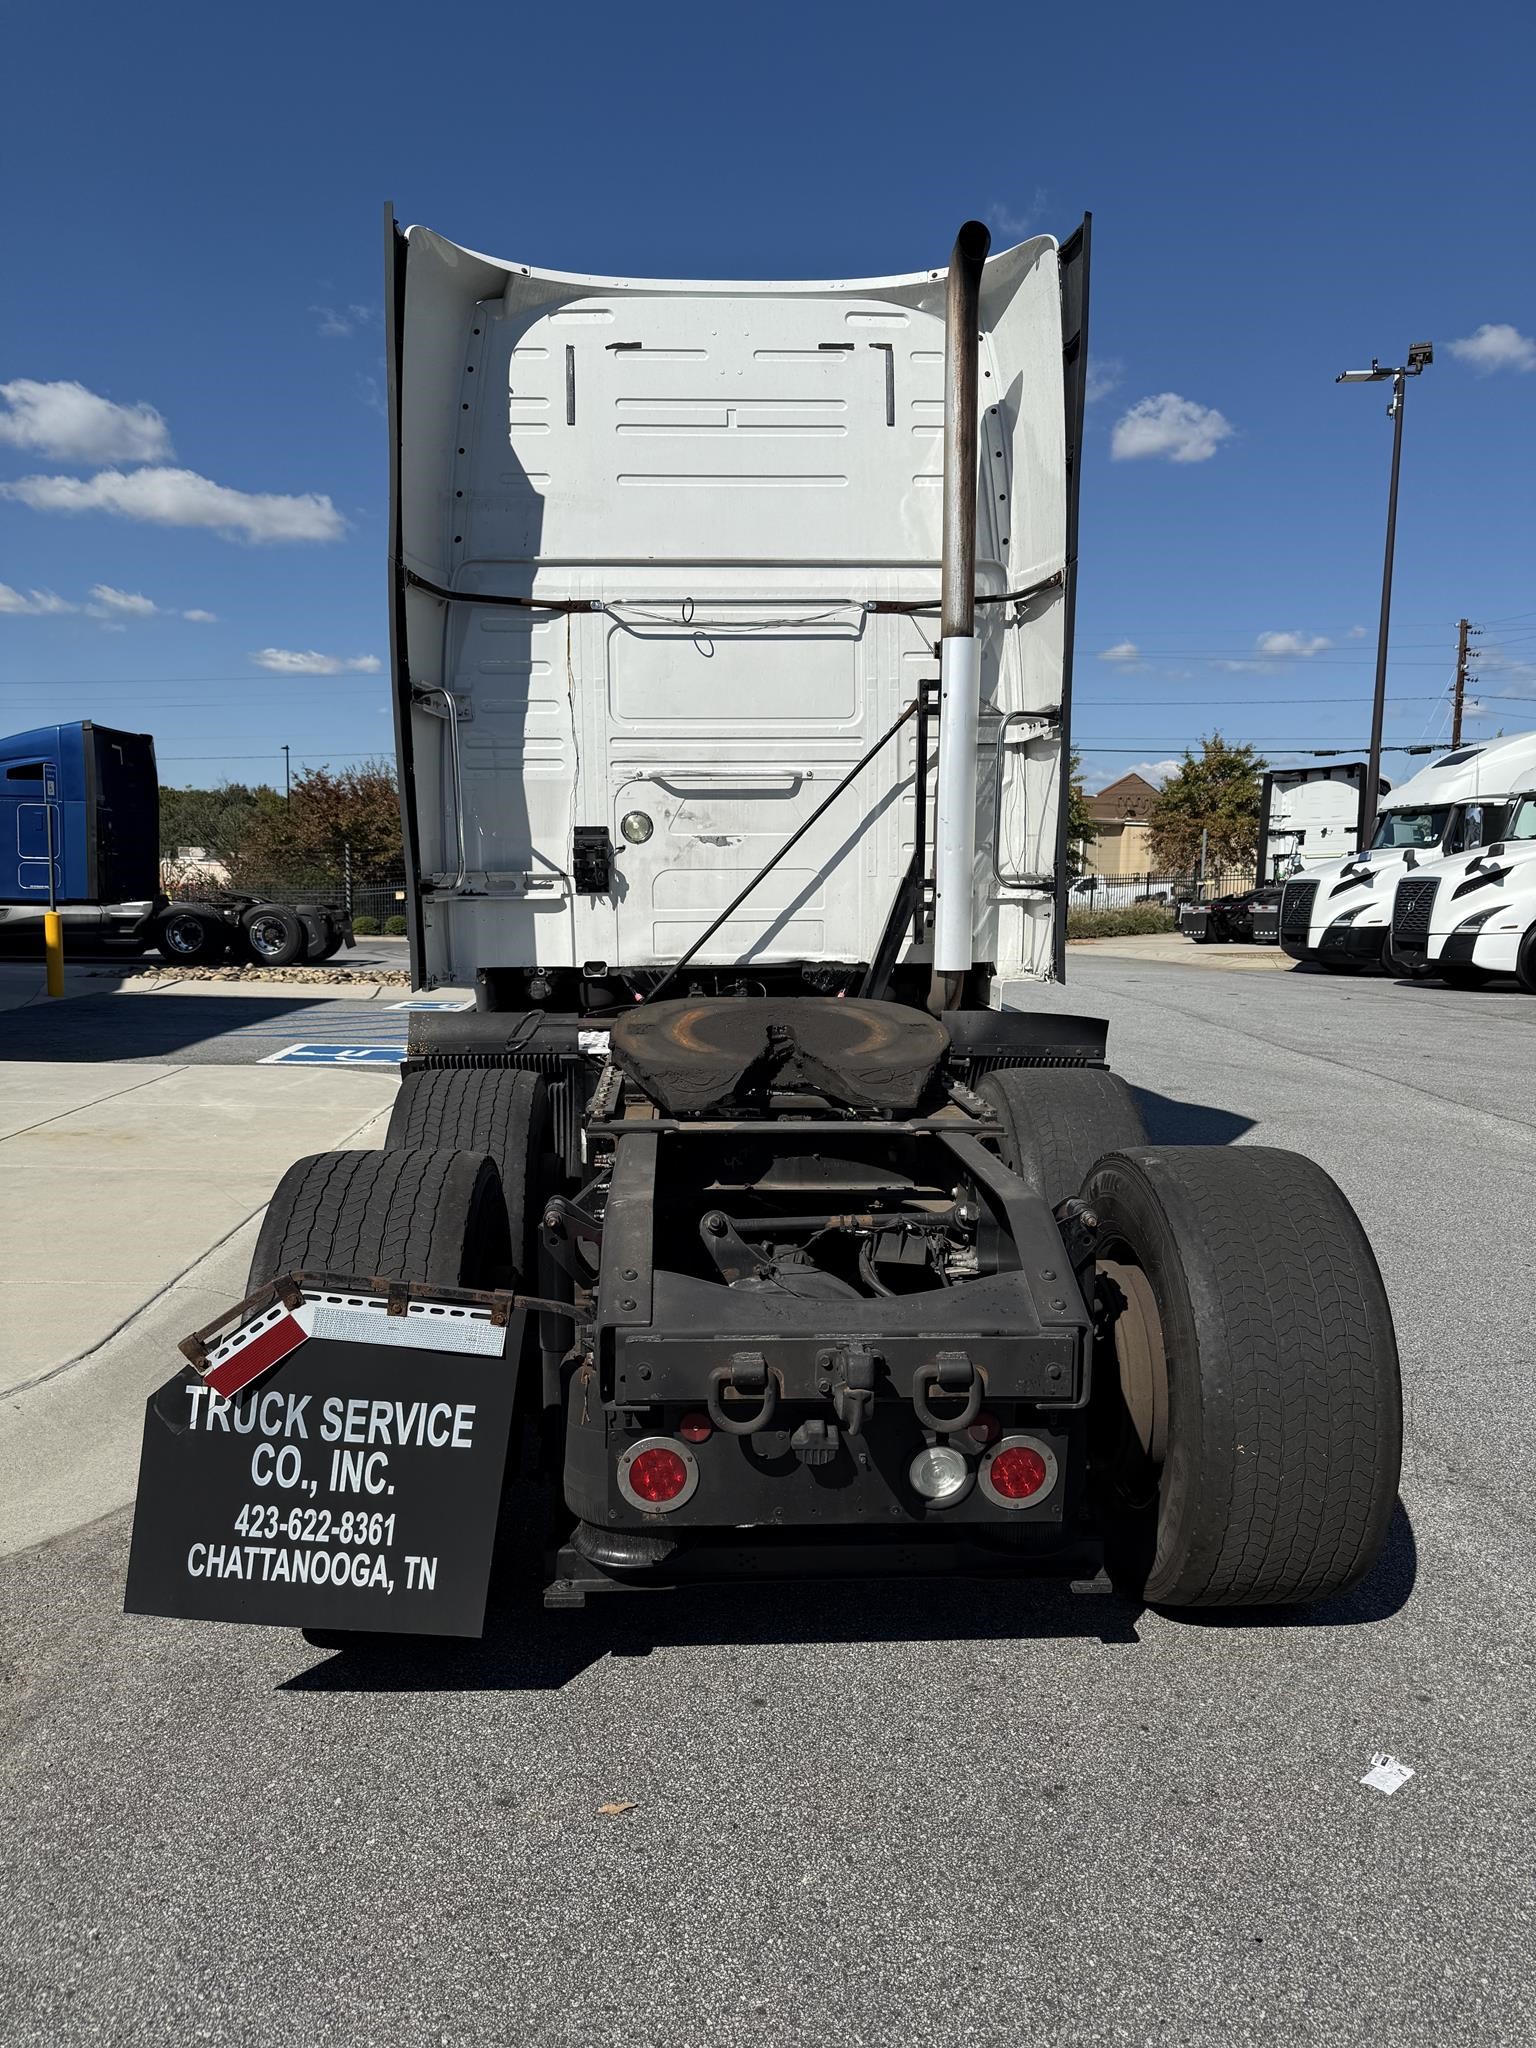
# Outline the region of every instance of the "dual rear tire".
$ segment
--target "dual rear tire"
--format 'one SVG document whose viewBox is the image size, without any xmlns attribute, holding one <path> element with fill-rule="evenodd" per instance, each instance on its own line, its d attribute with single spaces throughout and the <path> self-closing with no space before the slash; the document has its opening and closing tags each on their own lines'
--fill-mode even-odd
<svg viewBox="0 0 1536 2048">
<path fill-rule="evenodd" d="M 1297 1154 L 1261 1147 L 1151 1147 L 1126 1083 L 1100 1069 L 995 1072 L 976 1088 L 999 1114 L 1002 1158 L 1053 1207 L 1080 1193 L 1096 1235 L 1093 1271 L 1083 1274 L 1096 1324 L 1088 1481 L 1112 1576 L 1126 1593 L 1169 1608 L 1262 1605 L 1318 1600 L 1348 1591 L 1377 1561 L 1394 1508 L 1401 1460 L 1402 1400 L 1392 1317 L 1372 1250 L 1352 1206 L 1324 1170 Z"/>
<path fill-rule="evenodd" d="M 1401 1457 L 1402 1411 L 1398 1361 L 1390 1310 L 1373 1254 L 1355 1212 L 1331 1178 L 1305 1157 L 1269 1148 L 1145 1148 L 1108 1156 L 1088 1176 L 1082 1195 L 1098 1224 L 1093 1476 L 1112 1575 L 1149 1602 L 1180 1608 L 1308 1602 L 1343 1593 L 1365 1576 L 1379 1555 L 1395 1505 Z"/>
</svg>

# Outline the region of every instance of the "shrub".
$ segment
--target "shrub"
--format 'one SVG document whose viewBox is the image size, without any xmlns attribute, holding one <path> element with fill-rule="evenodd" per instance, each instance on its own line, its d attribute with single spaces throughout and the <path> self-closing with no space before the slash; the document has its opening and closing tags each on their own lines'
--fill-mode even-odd
<svg viewBox="0 0 1536 2048">
<path fill-rule="evenodd" d="M 360 937 L 376 935 L 380 932 L 379 920 L 372 916 L 364 914 L 355 916 L 352 921 L 354 935 Z"/>
<path fill-rule="evenodd" d="M 383 930 L 386 935 L 398 937 L 405 936 L 407 932 L 407 919 L 402 915 L 395 914 L 388 917 L 384 920 Z"/>
<path fill-rule="evenodd" d="M 1139 903 L 1115 910 L 1095 911 L 1072 911 L 1068 916 L 1067 933 L 1068 939 L 1093 939 L 1172 932 L 1177 928 L 1177 917 L 1172 907 L 1163 903 Z"/>
</svg>

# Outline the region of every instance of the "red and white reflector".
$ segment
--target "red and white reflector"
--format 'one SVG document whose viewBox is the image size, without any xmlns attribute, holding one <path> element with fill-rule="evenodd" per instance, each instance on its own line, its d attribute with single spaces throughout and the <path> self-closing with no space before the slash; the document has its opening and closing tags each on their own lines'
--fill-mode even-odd
<svg viewBox="0 0 1536 2048">
<path fill-rule="evenodd" d="M 280 1304 L 211 1350 L 202 1369 L 204 1380 L 214 1391 L 226 1397 L 235 1395 L 307 1340 L 308 1333 L 293 1312 Z"/>
</svg>

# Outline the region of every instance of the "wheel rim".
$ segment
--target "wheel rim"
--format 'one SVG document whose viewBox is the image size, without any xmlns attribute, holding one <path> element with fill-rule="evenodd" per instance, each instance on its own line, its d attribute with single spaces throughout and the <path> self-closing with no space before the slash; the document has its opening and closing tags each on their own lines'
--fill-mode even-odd
<svg viewBox="0 0 1536 2048">
<path fill-rule="evenodd" d="M 1152 1285 L 1142 1268 L 1122 1258 L 1102 1258 L 1095 1263 L 1100 1285 L 1097 1295 L 1106 1312 L 1107 1330 L 1113 1345 L 1125 1415 L 1142 1460 L 1156 1472 L 1166 1457 L 1169 1406 L 1167 1364 L 1161 1319 Z"/>
<path fill-rule="evenodd" d="M 289 935 L 281 920 L 268 916 L 258 916 L 252 920 L 248 927 L 248 939 L 253 952 L 264 958 L 269 958 L 286 949 Z"/>
<path fill-rule="evenodd" d="M 204 943 L 204 932 L 200 920 L 189 916 L 171 918 L 164 927 L 164 935 L 167 946 L 176 953 L 191 956 L 201 950 Z"/>
</svg>

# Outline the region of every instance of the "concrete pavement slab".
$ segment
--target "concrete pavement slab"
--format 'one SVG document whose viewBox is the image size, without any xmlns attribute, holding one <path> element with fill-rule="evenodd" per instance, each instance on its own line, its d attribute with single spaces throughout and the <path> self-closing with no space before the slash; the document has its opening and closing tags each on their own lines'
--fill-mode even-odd
<svg viewBox="0 0 1536 2048">
<path fill-rule="evenodd" d="M 46 1100 L 53 1113 L 0 1139 L 0 1242 L 6 1246 L 8 1324 L 0 1386 L 13 1387 L 94 1346 L 266 1203 L 279 1176 L 298 1155 L 350 1144 L 390 1107 L 397 1083 L 395 1073 L 213 1066 L 160 1068 L 145 1085 L 102 1094 L 98 1064 L 85 1069 L 87 1101 L 61 1109 L 57 1076 L 80 1069 L 52 1068 Z M 8 1061 L 0 1071 L 6 1089 L 24 1099 L 35 1069 Z M 136 1070 L 123 1064 L 115 1070 L 126 1082 Z"/>
</svg>

